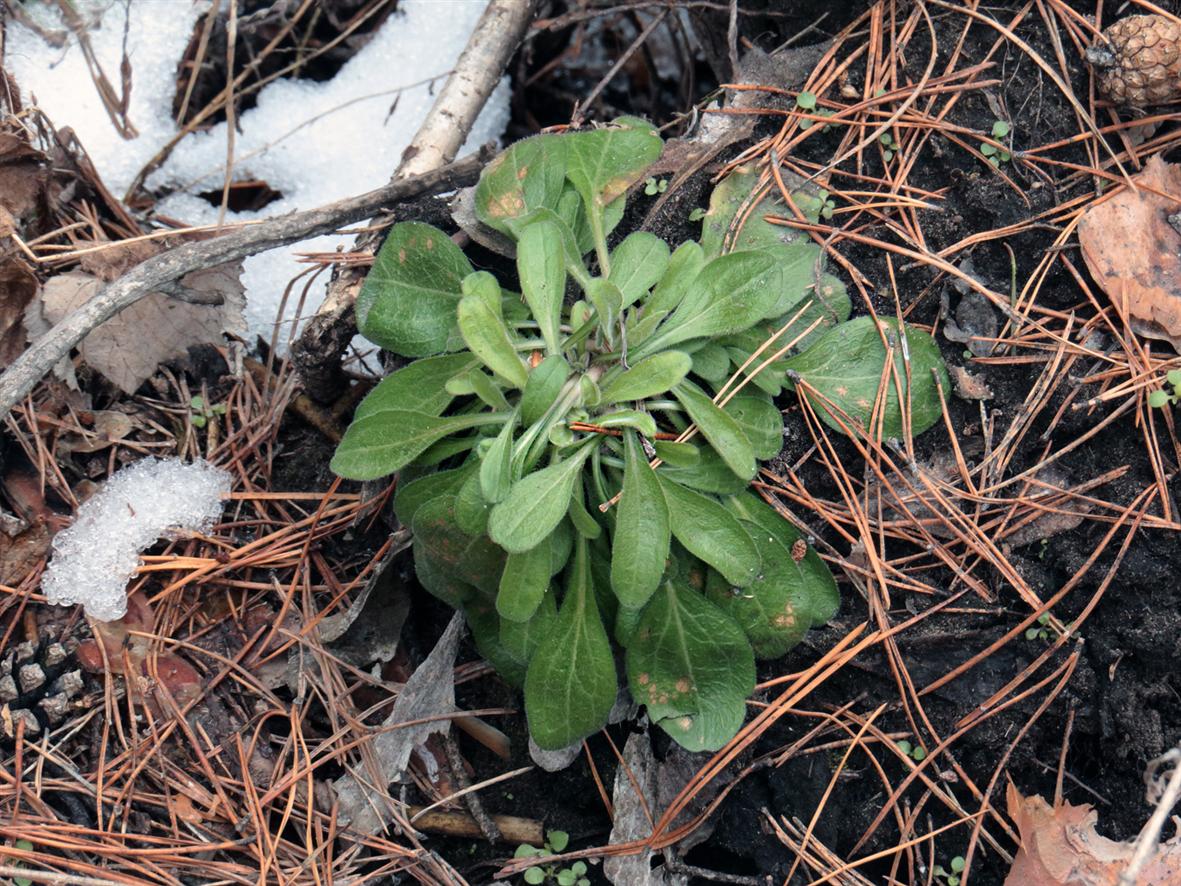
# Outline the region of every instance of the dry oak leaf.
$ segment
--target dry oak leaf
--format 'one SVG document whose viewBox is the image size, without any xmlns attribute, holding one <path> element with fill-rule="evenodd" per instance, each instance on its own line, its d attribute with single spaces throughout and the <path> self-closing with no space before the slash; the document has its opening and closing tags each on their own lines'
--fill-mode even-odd
<svg viewBox="0 0 1181 886">
<path fill-rule="evenodd" d="M 23 352 L 27 335 L 24 323 L 24 311 L 36 294 L 38 286 L 36 278 L 23 262 L 9 256 L 0 266 L 0 368 L 7 366 Z M 0 220 L 6 212 L 0 206 Z"/>
<path fill-rule="evenodd" d="M 1067 803 L 1054 808 L 1037 796 L 1025 797 L 1010 783 L 1007 790 L 1008 813 L 1018 826 L 1022 843 L 1005 882 L 1006 886 L 1117 886 L 1134 853 L 1134 841 L 1119 843 L 1096 833 L 1097 814 L 1090 805 L 1075 806 Z M 1175 886 L 1181 882 L 1181 843 L 1175 838 L 1160 845 L 1156 854 L 1141 871 L 1136 886 Z"/>
<path fill-rule="evenodd" d="M 1127 312 L 1133 329 L 1143 336 L 1168 341 L 1181 352 L 1181 234 L 1170 224 L 1169 216 L 1181 210 L 1181 166 L 1165 163 L 1158 154 L 1151 158 L 1140 173 L 1132 178 L 1139 190 L 1127 188 L 1087 210 L 1078 227 L 1079 240 L 1087 266 L 1113 303 Z"/>
<path fill-rule="evenodd" d="M 161 363 L 184 356 L 191 347 L 203 344 L 221 344 L 225 332 L 241 334 L 244 328 L 244 291 L 239 279 L 241 264 L 233 263 L 190 273 L 179 281 L 179 286 L 192 294 L 220 296 L 221 304 L 196 304 L 155 293 L 149 295 L 98 327 L 86 336 L 79 348 L 83 360 L 127 393 L 134 393 L 141 383 L 154 374 Z M 58 275 L 45 282 L 41 295 L 43 313 L 49 322 L 55 324 L 99 292 L 105 284 L 101 279 L 79 270 Z"/>
</svg>

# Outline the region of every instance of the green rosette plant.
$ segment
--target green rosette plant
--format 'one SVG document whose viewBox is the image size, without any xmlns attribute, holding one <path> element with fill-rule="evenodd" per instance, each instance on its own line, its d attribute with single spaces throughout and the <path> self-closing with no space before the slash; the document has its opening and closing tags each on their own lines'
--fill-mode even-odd
<svg viewBox="0 0 1181 886">
<path fill-rule="evenodd" d="M 416 574 L 427 591 L 465 612 L 479 650 L 507 680 L 523 687 L 530 735 L 545 750 L 566 747 L 604 727 L 619 693 L 618 652 L 631 695 L 660 727 L 689 750 L 717 750 L 740 729 L 755 681 L 755 657 L 779 657 L 839 609 L 833 575 L 799 532 L 746 486 L 782 446 L 782 417 L 773 397 L 804 379 L 823 419 L 866 424 L 876 414 L 885 435 L 901 435 L 900 389 L 915 434 L 940 417 L 932 369 L 946 376 L 933 341 L 920 331 L 862 317 L 847 323 L 851 305 L 841 281 L 823 272 L 822 252 L 807 239 L 764 218 L 782 208 L 771 197 L 759 202 L 740 231 L 735 221 L 756 180 L 743 169 L 718 184 L 700 237 L 674 249 L 650 232 L 634 231 L 609 248 L 608 237 L 622 219 L 627 192 L 659 156 L 663 142 L 645 121 L 625 117 L 599 129 L 525 139 L 503 152 L 486 168 L 474 192 L 478 219 L 515 243 L 519 294 L 473 265 L 446 234 L 426 224 L 407 222 L 392 227 L 357 301 L 358 326 L 367 339 L 412 361 L 380 382 L 360 405 L 331 465 L 341 477 L 365 481 L 400 472 L 394 513 L 412 531 Z M 814 218 L 824 201 L 803 187 L 794 197 Z"/>
</svg>

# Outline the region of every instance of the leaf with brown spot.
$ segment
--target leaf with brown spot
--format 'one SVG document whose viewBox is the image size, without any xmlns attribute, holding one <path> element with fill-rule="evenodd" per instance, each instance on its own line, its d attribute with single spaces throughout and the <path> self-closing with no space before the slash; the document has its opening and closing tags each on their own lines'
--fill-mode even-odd
<svg viewBox="0 0 1181 886">
<path fill-rule="evenodd" d="M 1181 210 L 1181 166 L 1167 163 L 1158 155 L 1151 158 L 1140 173 L 1133 178 L 1138 190 L 1125 189 L 1087 210 L 1079 224 L 1078 235 L 1088 269 L 1114 303 L 1127 311 L 1133 329 L 1141 335 L 1169 342 L 1181 352 L 1181 234 L 1170 224 L 1169 217 Z"/>
</svg>

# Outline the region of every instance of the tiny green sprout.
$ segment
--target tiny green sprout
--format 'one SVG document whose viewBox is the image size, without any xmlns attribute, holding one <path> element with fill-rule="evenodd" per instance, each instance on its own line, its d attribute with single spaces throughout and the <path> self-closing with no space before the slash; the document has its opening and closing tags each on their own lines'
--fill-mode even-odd
<svg viewBox="0 0 1181 886">
<path fill-rule="evenodd" d="M 190 398 L 190 421 L 193 427 L 204 428 L 212 417 L 224 415 L 226 411 L 225 404 L 208 405 L 202 396 L 197 395 Z"/>
<path fill-rule="evenodd" d="M 1170 404 L 1175 405 L 1181 402 L 1181 369 L 1172 369 L 1166 375 L 1166 387 L 1150 392 L 1148 396 L 1148 405 L 1153 408 L 1163 408 Z"/>
<path fill-rule="evenodd" d="M 821 203 L 819 210 L 820 216 L 826 220 L 832 219 L 835 209 L 835 204 L 828 191 L 821 189 L 819 196 Z"/>
<path fill-rule="evenodd" d="M 889 163 L 901 148 L 892 133 L 884 133 L 879 137 L 879 141 L 883 147 L 883 157 L 885 162 Z"/>
<path fill-rule="evenodd" d="M 1003 163 L 1009 162 L 1012 157 L 1011 152 L 1006 147 L 999 147 L 987 142 L 981 142 L 979 147 L 981 154 L 987 158 L 990 164 L 997 168 Z M 991 130 L 992 138 L 997 141 L 1004 141 L 1011 133 L 1011 124 L 1002 120 L 995 120 Z"/>
<path fill-rule="evenodd" d="M 644 193 L 648 196 L 654 196 L 666 192 L 668 187 L 668 179 L 657 179 L 654 177 L 650 177 L 645 180 L 645 186 Z"/>
<path fill-rule="evenodd" d="M 697 207 L 689 212 L 688 219 L 691 222 L 696 222 L 701 221 L 707 214 L 707 210 L 701 207 Z"/>
<path fill-rule="evenodd" d="M 935 881 L 948 886 L 959 886 L 961 879 L 960 875 L 966 867 L 966 860 L 961 856 L 955 856 L 949 863 L 950 871 L 941 865 L 936 865 L 932 871 Z"/>
<path fill-rule="evenodd" d="M 813 93 L 806 91 L 802 91 L 799 95 L 796 101 L 796 106 L 801 109 L 810 111 L 815 109 L 817 105 L 817 98 Z"/>
<path fill-rule="evenodd" d="M 906 756 L 918 762 L 920 762 L 925 759 L 927 753 L 923 747 L 913 745 L 907 740 L 899 740 L 895 745 L 898 750 Z"/>
<path fill-rule="evenodd" d="M 33 844 L 27 840 L 22 839 L 15 841 L 14 846 L 16 849 L 27 852 L 31 852 L 34 848 Z M 19 876 L 13 878 L 12 882 L 17 886 L 32 886 L 32 880 L 28 878 Z M 13 866 L 18 867 L 23 866 L 19 861 Z"/>
<path fill-rule="evenodd" d="M 1040 640 L 1043 641 L 1049 641 L 1051 637 L 1050 618 L 1049 613 L 1043 613 L 1038 617 L 1037 622 L 1038 627 L 1032 626 L 1026 630 L 1024 635 L 1027 640 L 1032 641 Z"/>
<path fill-rule="evenodd" d="M 540 865 L 529 868 L 523 874 L 524 883 L 534 886 L 541 884 L 557 884 L 557 886 L 590 886 L 590 881 L 585 876 L 588 867 L 583 861 L 577 861 L 567 868 L 560 868 L 555 865 Z M 547 831 L 545 843 L 540 849 L 527 844 L 519 845 L 514 854 L 514 858 L 542 857 L 557 854 L 565 850 L 569 842 L 569 833 L 559 830 Z"/>
</svg>

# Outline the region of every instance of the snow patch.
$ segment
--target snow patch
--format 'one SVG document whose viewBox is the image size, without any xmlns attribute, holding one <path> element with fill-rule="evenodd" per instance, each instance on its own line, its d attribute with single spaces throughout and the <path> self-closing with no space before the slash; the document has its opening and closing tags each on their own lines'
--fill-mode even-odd
<svg viewBox="0 0 1181 886">
<path fill-rule="evenodd" d="M 54 536 L 50 563 L 40 584 L 50 604 L 65 605 L 82 604 L 88 616 L 104 621 L 119 620 L 127 611 L 126 586 L 139 564 L 139 553 L 169 531 L 208 532 L 222 513 L 222 498 L 231 491 L 231 474 L 202 460 L 186 464 L 177 459 L 146 458 L 116 472 L 98 493 L 81 505 L 74 523 Z"/>
<path fill-rule="evenodd" d="M 261 179 L 282 196 L 258 212 L 226 213 L 227 221 L 241 221 L 312 208 L 386 184 L 458 58 L 485 7 L 487 0 L 401 0 L 396 11 L 331 81 L 277 80 L 260 90 L 256 107 L 240 114 L 234 147 L 233 179 Z M 170 114 L 177 67 L 198 19 L 209 4 L 176 2 L 113 4 L 105 8 L 101 26 L 89 32 L 93 48 L 109 78 L 117 83 L 125 25 L 133 79 L 129 118 L 141 135 L 130 141 L 121 138 L 104 112 L 75 39 L 63 49 L 54 49 L 21 24 L 9 22 L 6 62 L 27 97 L 33 96 L 56 126 L 73 126 L 110 190 L 120 197 L 143 166 L 179 130 Z M 163 167 L 148 178 L 148 188 L 176 191 L 158 203 L 157 212 L 192 225 L 217 223 L 218 208 L 196 195 L 223 188 L 229 128 L 224 124 L 184 137 Z M 250 335 L 269 340 L 278 321 L 280 347 L 290 338 L 303 283 L 294 288 L 281 318 L 279 308 L 289 281 L 309 266 L 297 260 L 298 253 L 327 252 L 351 245 L 351 237 L 323 236 L 247 259 L 243 270 Z M 500 137 L 508 120 L 510 91 L 505 77 L 480 115 L 461 154 Z M 300 316 L 309 317 L 324 299 L 327 274 L 321 274 L 309 289 Z M 92 11 L 98 5 L 78 4 Z"/>
</svg>

